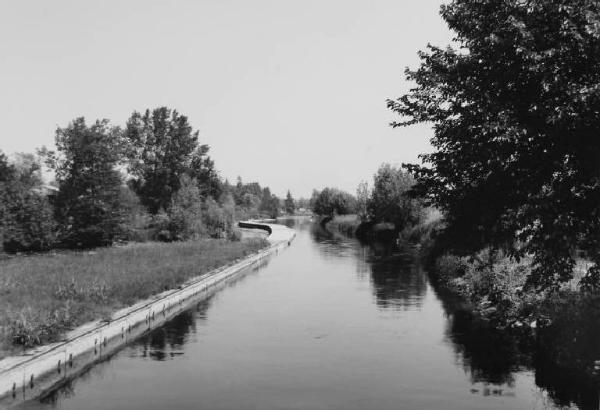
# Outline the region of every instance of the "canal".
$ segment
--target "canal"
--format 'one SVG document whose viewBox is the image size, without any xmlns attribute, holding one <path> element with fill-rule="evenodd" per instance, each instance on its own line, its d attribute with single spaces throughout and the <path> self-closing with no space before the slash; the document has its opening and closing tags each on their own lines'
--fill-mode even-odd
<svg viewBox="0 0 600 410">
<path fill-rule="evenodd" d="M 247 274 L 226 288 L 143 337 L 41 399 L 24 403 L 20 409 L 399 409 L 510 409 L 597 408 L 597 392 L 539 360 L 534 349 L 522 347 L 514 340 L 479 323 L 451 297 L 436 290 L 408 250 L 402 251 L 384 246 L 362 245 L 357 241 L 324 231 L 305 218 L 284 221 L 299 232 L 292 246 L 273 258 L 264 266 Z"/>
</svg>

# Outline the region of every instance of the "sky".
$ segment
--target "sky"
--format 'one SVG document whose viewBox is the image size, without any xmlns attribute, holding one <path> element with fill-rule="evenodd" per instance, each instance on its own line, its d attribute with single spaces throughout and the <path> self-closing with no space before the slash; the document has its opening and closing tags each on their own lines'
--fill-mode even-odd
<svg viewBox="0 0 600 410">
<path fill-rule="evenodd" d="M 123 126 L 132 112 L 166 105 L 189 117 L 191 125 L 200 132 L 200 142 L 210 145 L 210 153 L 221 175 L 234 183 L 238 175 L 246 182 L 257 181 L 282 197 L 289 188 L 295 197 L 309 197 L 313 188 L 337 187 L 353 193 L 362 180 L 370 181 L 381 163 L 399 164 L 418 161 L 417 155 L 432 150 L 429 141 L 433 131 L 426 125 L 392 129 L 388 124 L 397 118 L 386 107 L 386 99 L 399 97 L 412 86 L 404 79 L 404 68 L 418 66 L 417 52 L 429 43 L 446 47 L 452 36 L 439 14 L 440 0 L 235 0 L 27 1 L 0 0 L 0 149 L 6 153 L 31 152 L 43 145 L 53 148 L 55 130 L 82 115 L 88 122 L 107 117 L 113 124 Z"/>
</svg>

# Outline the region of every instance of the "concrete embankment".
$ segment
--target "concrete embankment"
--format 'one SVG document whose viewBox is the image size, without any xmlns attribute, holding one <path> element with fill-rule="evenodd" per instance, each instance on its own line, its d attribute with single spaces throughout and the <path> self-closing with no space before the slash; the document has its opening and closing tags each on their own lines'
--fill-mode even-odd
<svg viewBox="0 0 600 410">
<path fill-rule="evenodd" d="M 284 226 L 253 222 L 246 222 L 244 228 L 267 230 L 270 234 L 267 238 L 271 244 L 269 247 L 235 262 L 188 281 L 177 288 L 160 294 L 114 313 L 109 320 L 88 323 L 68 333 L 63 341 L 28 351 L 21 355 L 8 357 L 0 361 L 0 408 L 6 408 L 42 396 L 47 392 L 75 377 L 97 362 L 105 360 L 122 347 L 148 331 L 161 325 L 175 316 L 180 312 L 206 298 L 230 282 L 263 263 L 272 255 L 290 245 L 295 235 L 295 231 Z"/>
</svg>

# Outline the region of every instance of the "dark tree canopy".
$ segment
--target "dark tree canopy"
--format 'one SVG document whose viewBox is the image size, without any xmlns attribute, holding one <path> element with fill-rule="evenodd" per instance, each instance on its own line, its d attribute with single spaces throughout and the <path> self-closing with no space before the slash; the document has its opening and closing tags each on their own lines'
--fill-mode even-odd
<svg viewBox="0 0 600 410">
<path fill-rule="evenodd" d="M 122 158 L 121 132 L 119 128 L 110 126 L 109 120 L 98 120 L 92 126 L 87 126 L 83 117 L 76 119 L 66 127 L 57 129 L 55 138 L 57 153 L 47 152 L 47 164 L 55 170 L 59 191 L 54 201 L 56 218 L 60 226 L 60 239 L 67 247 L 93 247 L 111 244 L 120 231 L 122 216 L 120 201 L 120 192 L 122 179 L 117 167 Z"/>
<path fill-rule="evenodd" d="M 152 111 L 147 110 L 143 115 L 135 111 L 128 121 L 124 135 L 125 139 L 128 144 L 129 170 L 133 177 L 131 182 L 134 190 L 140 197 L 142 202 L 152 214 L 168 208 L 172 197 L 180 187 L 180 177 L 190 169 L 190 163 L 192 156 L 198 145 L 198 131 L 193 131 L 187 117 L 179 114 L 176 110 L 171 110 L 166 107 L 160 107 Z M 195 157 L 194 168 L 194 173 L 201 173 L 205 164 L 204 157 L 208 149 L 199 151 Z"/>
<path fill-rule="evenodd" d="M 599 284 L 600 198 L 600 13 L 600 3 L 595 0 L 479 0 L 455 0 L 441 8 L 441 15 L 456 34 L 456 47 L 440 48 L 432 46 L 420 53 L 421 65 L 416 71 L 406 70 L 407 78 L 415 82 L 416 87 L 396 101 L 388 101 L 388 106 L 403 118 L 392 126 L 430 123 L 434 125 L 433 153 L 421 156 L 424 166 L 409 165 L 408 169 L 419 179 L 414 191 L 445 212 L 447 224 L 444 236 L 446 245 L 465 254 L 487 246 L 508 248 L 513 256 L 533 255 L 534 266 L 529 283 L 542 288 L 555 287 L 571 278 L 575 251 L 582 249 L 593 262 L 583 283 L 589 285 Z"/>
</svg>

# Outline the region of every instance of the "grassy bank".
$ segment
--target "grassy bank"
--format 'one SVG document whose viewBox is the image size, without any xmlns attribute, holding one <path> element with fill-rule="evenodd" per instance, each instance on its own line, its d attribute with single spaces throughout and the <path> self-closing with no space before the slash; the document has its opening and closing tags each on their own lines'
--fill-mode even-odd
<svg viewBox="0 0 600 410">
<path fill-rule="evenodd" d="M 57 340 L 64 332 L 88 321 L 105 318 L 115 311 L 168 289 L 174 288 L 191 277 L 197 276 L 268 246 L 266 240 L 257 238 L 234 242 L 212 239 L 185 242 L 133 244 L 121 247 L 104 248 L 89 252 L 76 252 L 72 251 L 49 254 L 13 257 L 0 261 L 0 357 L 25 348 Z"/>
</svg>

